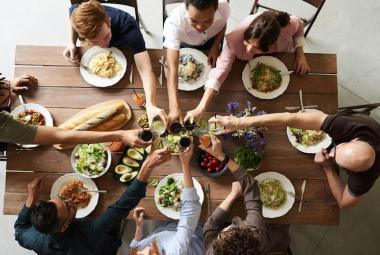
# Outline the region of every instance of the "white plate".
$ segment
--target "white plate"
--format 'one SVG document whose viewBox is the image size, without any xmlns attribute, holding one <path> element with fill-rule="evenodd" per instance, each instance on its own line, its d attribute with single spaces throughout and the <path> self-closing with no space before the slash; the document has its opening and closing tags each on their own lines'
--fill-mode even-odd
<svg viewBox="0 0 380 255">
<path fill-rule="evenodd" d="M 279 96 L 285 92 L 288 86 L 290 79 L 290 75 L 283 75 L 281 84 L 279 88 L 268 93 L 260 92 L 252 87 L 250 76 L 251 71 L 249 68 L 248 62 L 243 71 L 242 76 L 242 80 L 245 88 L 249 93 L 258 98 L 263 99 L 273 99 Z M 249 61 L 250 65 L 252 69 L 256 68 L 256 67 L 259 62 L 273 67 L 276 69 L 281 71 L 281 73 L 287 73 L 288 70 L 284 63 L 278 59 L 274 57 L 268 56 L 261 56 L 253 59 Z"/>
<path fill-rule="evenodd" d="M 41 105 L 33 103 L 26 103 L 28 104 L 24 104 L 28 110 L 32 110 L 38 112 L 39 112 L 44 116 L 45 120 L 45 126 L 50 127 L 54 126 L 53 125 L 53 120 L 51 115 L 47 109 Z M 13 117 L 13 118 L 17 119 L 18 114 L 24 112 L 24 107 L 21 105 L 20 105 L 14 109 L 11 113 L 11 114 Z M 33 148 L 39 146 L 36 144 L 24 144 L 19 146 L 26 148 Z"/>
<path fill-rule="evenodd" d="M 72 174 L 66 174 L 62 176 L 58 179 L 55 182 L 52 187 L 50 197 L 51 199 L 56 198 L 65 185 L 69 184 L 70 183 L 74 180 L 78 180 L 82 181 L 85 187 L 92 190 L 98 190 L 98 189 L 94 181 L 88 178 L 85 178 L 75 173 L 70 173 Z M 92 197 L 87 207 L 85 208 L 78 208 L 75 218 L 82 218 L 87 216 L 94 210 L 97 205 L 99 197 L 99 193 L 95 192 L 91 192 Z"/>
<path fill-rule="evenodd" d="M 183 173 L 175 173 L 167 176 L 161 180 L 160 181 L 156 187 L 154 197 L 156 205 L 159 211 L 164 215 L 169 218 L 178 220 L 180 217 L 180 211 L 176 211 L 172 208 L 166 208 L 161 206 L 158 201 L 159 195 L 159 190 L 162 186 L 166 185 L 167 181 L 168 178 L 172 178 L 176 180 L 180 180 L 183 181 Z M 194 187 L 199 197 L 199 201 L 201 205 L 202 204 L 204 200 L 204 194 L 201 186 L 199 182 L 194 178 L 191 179 L 193 179 Z M 182 195 L 181 198 L 182 200 Z"/>
<path fill-rule="evenodd" d="M 194 82 L 190 83 L 187 83 L 179 79 L 179 83 L 178 88 L 179 90 L 188 91 L 192 91 L 200 88 L 203 87 L 208 77 L 208 75 L 211 69 L 211 67 L 208 63 L 208 57 L 202 52 L 196 49 L 188 48 L 183 48 L 181 49 L 180 50 L 180 55 L 190 54 L 199 62 L 203 64 L 204 64 L 204 70 L 200 77 Z"/>
<path fill-rule="evenodd" d="M 108 87 L 114 85 L 121 80 L 124 75 L 126 71 L 127 66 L 127 62 L 126 58 L 122 52 L 118 49 L 113 47 L 111 48 L 102 48 L 98 46 L 94 46 L 87 51 L 85 53 L 82 57 L 81 62 L 84 66 L 89 66 L 90 60 L 97 55 L 106 52 L 112 51 L 112 53 L 115 58 L 120 65 L 121 69 L 114 77 L 110 78 L 103 78 L 91 73 L 80 66 L 80 72 L 85 81 L 90 84 L 96 87 Z"/>
<path fill-rule="evenodd" d="M 327 148 L 331 145 L 332 141 L 331 137 L 327 134 L 325 134 L 325 137 L 315 145 L 307 146 L 297 142 L 295 136 L 291 131 L 289 127 L 287 127 L 286 130 L 287 135 L 289 140 L 293 147 L 302 152 L 312 154 L 318 153 L 321 149 L 325 149 Z M 320 110 L 312 109 L 306 109 L 303 111 L 308 112 L 315 112 Z"/>
<path fill-rule="evenodd" d="M 73 150 L 71 154 L 70 160 L 73 171 L 77 174 L 85 178 L 90 178 L 92 179 L 97 178 L 105 174 L 109 169 L 111 165 L 112 161 L 112 155 L 110 151 L 110 150 L 107 149 L 104 144 L 101 144 L 106 151 L 107 161 L 104 171 L 97 175 L 95 175 L 89 176 L 83 173 L 80 173 L 77 169 L 75 165 L 75 154 L 81 145 L 82 144 L 78 144 Z"/>
<path fill-rule="evenodd" d="M 287 194 L 287 198 L 285 202 L 279 207 L 274 209 L 274 208 L 265 207 L 263 204 L 262 208 L 262 212 L 264 217 L 267 218 L 275 218 L 280 217 L 284 215 L 292 208 L 295 201 L 295 198 Z M 272 180 L 276 180 L 280 181 L 282 185 L 285 192 L 291 192 L 295 195 L 295 190 L 293 185 L 287 177 L 279 173 L 275 172 L 264 172 L 255 177 L 255 179 L 259 182 L 270 179 Z"/>
</svg>

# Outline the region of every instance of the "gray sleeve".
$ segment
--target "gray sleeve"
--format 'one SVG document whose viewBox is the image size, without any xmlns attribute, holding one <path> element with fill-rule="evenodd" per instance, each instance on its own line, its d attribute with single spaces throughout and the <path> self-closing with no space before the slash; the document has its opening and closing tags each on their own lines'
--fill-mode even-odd
<svg viewBox="0 0 380 255">
<path fill-rule="evenodd" d="M 3 111 L 0 114 L 0 142 L 13 143 L 27 144 L 31 144 L 36 136 L 37 130 L 37 126 L 26 125 L 16 120 L 9 114 Z"/>
</svg>

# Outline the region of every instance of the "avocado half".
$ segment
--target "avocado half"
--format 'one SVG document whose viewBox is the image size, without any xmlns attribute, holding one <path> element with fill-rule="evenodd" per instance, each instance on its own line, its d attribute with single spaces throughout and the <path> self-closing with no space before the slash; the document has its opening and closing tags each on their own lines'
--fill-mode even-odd
<svg viewBox="0 0 380 255">
<path fill-rule="evenodd" d="M 132 172 L 123 174 L 120 178 L 120 182 L 125 183 L 131 182 L 138 174 L 138 171 L 134 171 Z"/>
<path fill-rule="evenodd" d="M 122 160 L 123 164 L 125 164 L 127 166 L 134 168 L 138 168 L 140 166 L 138 162 L 135 160 L 127 156 L 125 158 L 124 156 Z"/>
<path fill-rule="evenodd" d="M 115 168 L 115 173 L 122 175 L 126 173 L 129 173 L 133 171 L 134 170 L 130 167 L 125 165 L 117 165 Z"/>
<path fill-rule="evenodd" d="M 131 158 L 139 161 L 143 160 L 143 155 L 139 153 L 136 149 L 128 149 L 127 154 L 127 156 Z"/>
</svg>

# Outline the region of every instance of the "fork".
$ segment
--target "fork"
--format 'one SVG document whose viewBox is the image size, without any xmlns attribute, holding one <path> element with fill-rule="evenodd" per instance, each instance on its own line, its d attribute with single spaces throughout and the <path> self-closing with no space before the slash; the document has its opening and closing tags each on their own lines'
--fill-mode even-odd
<svg viewBox="0 0 380 255">
<path fill-rule="evenodd" d="M 87 66 L 83 64 L 79 61 L 77 60 L 75 60 L 73 61 L 83 67 L 86 71 L 90 72 L 90 70 Z"/>
<path fill-rule="evenodd" d="M 79 187 L 75 189 L 75 192 L 79 193 L 86 192 L 102 193 L 107 193 L 107 191 L 105 190 L 99 190 L 91 189 L 93 190 L 89 189 L 84 189 Z"/>
</svg>

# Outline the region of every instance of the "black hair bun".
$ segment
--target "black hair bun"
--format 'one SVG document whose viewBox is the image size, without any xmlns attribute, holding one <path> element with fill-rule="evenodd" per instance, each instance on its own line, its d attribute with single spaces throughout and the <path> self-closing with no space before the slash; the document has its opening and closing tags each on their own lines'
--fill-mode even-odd
<svg viewBox="0 0 380 255">
<path fill-rule="evenodd" d="M 290 19 L 290 15 L 286 12 L 277 12 L 276 18 L 279 23 L 280 23 L 281 27 L 285 27 L 289 23 Z"/>
</svg>

